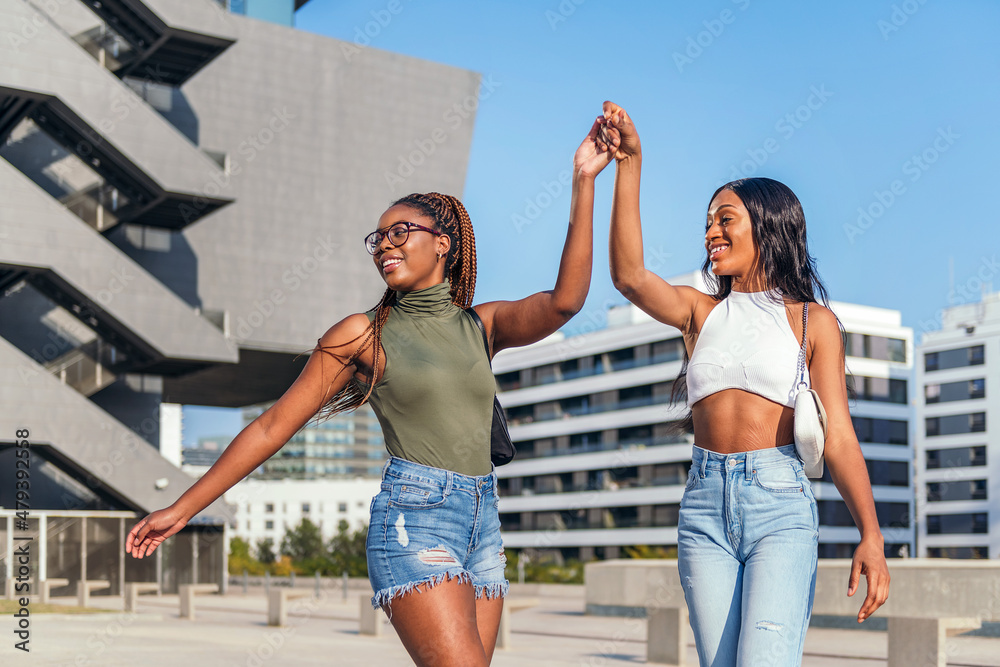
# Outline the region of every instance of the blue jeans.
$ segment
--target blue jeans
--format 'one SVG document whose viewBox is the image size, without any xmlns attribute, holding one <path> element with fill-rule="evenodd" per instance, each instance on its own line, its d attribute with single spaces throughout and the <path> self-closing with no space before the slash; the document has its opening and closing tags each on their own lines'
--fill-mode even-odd
<svg viewBox="0 0 1000 667">
<path fill-rule="evenodd" d="M 496 598 L 506 596 L 509 584 L 504 574 L 506 560 L 500 533 L 499 502 L 496 473 L 475 477 L 391 457 L 384 466 L 380 493 L 373 498 L 366 548 L 369 577 L 374 593 L 372 603 L 375 608 L 385 605 L 399 595 L 410 593 L 419 584 L 430 586 L 452 578 L 473 584 L 476 597 Z"/>
<path fill-rule="evenodd" d="M 678 533 L 678 565 L 701 667 L 723 667 L 759 665 L 770 667 L 799 666 L 813 602 L 817 571 L 818 515 L 815 498 L 793 444 L 768 449 L 724 455 L 694 446 L 692 464 L 680 507 Z"/>
</svg>

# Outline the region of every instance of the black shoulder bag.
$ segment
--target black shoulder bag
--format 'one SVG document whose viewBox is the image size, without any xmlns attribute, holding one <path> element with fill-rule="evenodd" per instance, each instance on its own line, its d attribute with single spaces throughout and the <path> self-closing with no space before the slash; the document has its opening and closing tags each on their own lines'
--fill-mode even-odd
<svg viewBox="0 0 1000 667">
<path fill-rule="evenodd" d="M 510 462 L 516 454 L 516 450 L 511 440 L 504 411 L 497 397 L 495 395 L 491 435 L 491 461 L 496 466 L 504 465 Z M 490 349 L 487 335 L 484 324 L 474 309 L 470 307 L 466 311 L 477 325 L 481 332 L 487 356 L 491 366 Z"/>
</svg>

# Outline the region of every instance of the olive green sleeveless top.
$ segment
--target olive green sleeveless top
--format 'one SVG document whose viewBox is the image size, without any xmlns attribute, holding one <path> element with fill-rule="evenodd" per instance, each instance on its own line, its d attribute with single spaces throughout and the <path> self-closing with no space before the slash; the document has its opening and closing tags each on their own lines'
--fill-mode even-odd
<svg viewBox="0 0 1000 667">
<path fill-rule="evenodd" d="M 480 330 L 468 314 L 451 302 L 450 283 L 446 281 L 431 287 L 411 292 L 399 292 L 382 331 L 382 346 L 385 352 L 385 370 L 375 385 L 369 401 L 381 425 L 387 449 L 392 456 L 470 476 L 486 475 L 492 471 L 490 448 L 495 382 Z M 364 391 L 368 384 L 354 380 Z M 366 314 L 371 321 L 376 313 L 372 311 Z"/>
</svg>

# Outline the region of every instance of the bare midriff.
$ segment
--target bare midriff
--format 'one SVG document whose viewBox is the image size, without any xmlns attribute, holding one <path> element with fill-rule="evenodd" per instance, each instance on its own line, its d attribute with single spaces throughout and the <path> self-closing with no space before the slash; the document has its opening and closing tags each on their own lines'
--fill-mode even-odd
<svg viewBox="0 0 1000 667">
<path fill-rule="evenodd" d="M 739 389 L 726 389 L 705 397 L 692 406 L 692 413 L 694 433 L 694 444 L 699 447 L 723 454 L 751 451 L 790 444 L 794 443 L 794 430 L 793 409 L 752 393 Z"/>
</svg>

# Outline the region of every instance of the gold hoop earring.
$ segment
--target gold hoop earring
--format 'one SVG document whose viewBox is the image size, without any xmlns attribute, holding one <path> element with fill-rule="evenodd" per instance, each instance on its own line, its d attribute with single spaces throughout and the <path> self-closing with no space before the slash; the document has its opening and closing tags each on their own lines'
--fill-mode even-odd
<svg viewBox="0 0 1000 667">
<path fill-rule="evenodd" d="M 444 256 L 440 253 L 438 253 L 437 256 L 437 260 L 440 261 L 443 257 Z"/>
</svg>

